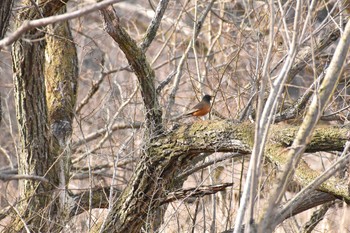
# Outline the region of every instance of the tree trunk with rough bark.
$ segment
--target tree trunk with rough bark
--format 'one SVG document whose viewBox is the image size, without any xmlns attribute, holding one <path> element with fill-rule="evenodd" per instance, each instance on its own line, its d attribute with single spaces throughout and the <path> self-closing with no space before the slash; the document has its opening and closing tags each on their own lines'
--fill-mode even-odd
<svg viewBox="0 0 350 233">
<path fill-rule="evenodd" d="M 78 71 L 78 62 L 76 49 L 68 21 L 47 26 L 48 33 L 46 37 L 45 62 L 45 82 L 48 113 L 48 119 L 52 142 L 51 147 L 51 153 L 57 157 L 57 163 L 59 167 L 59 208 L 58 210 L 60 218 L 59 225 L 65 225 L 69 219 L 70 207 L 70 195 L 68 188 L 71 166 L 71 155 L 70 144 L 72 132 L 73 117 L 75 110 L 77 89 Z M 62 14 L 66 12 L 65 5 L 57 14 Z"/>
<path fill-rule="evenodd" d="M 69 168 L 69 160 L 66 155 L 60 156 L 70 136 L 72 130 L 61 130 L 60 120 L 64 119 L 67 129 L 71 124 L 75 101 L 77 69 L 77 57 L 67 22 L 57 27 L 57 33 L 51 30 L 58 37 L 49 37 L 46 45 L 45 34 L 46 28 L 34 29 L 26 32 L 24 36 L 14 44 L 12 52 L 17 116 L 21 141 L 21 150 L 18 157 L 18 174 L 44 177 L 48 182 L 31 179 L 20 179 L 19 186 L 21 201 L 19 209 L 20 216 L 14 215 L 15 219 L 7 231 L 12 232 L 27 230 L 35 232 L 59 232 L 64 225 L 61 207 L 63 203 L 60 191 L 56 192 L 58 187 L 66 187 Z M 61 0 L 59 4 L 55 1 L 43 1 L 41 5 L 41 13 L 34 7 L 22 10 L 17 17 L 17 27 L 24 21 L 47 16 L 56 12 L 65 4 Z M 31 5 L 31 1 L 27 0 L 24 4 Z M 53 103 L 60 103 L 59 108 Z M 60 53 L 56 51 L 64 49 Z"/>
<path fill-rule="evenodd" d="M 13 4 L 13 0 L 4 0 L 0 2 L 0 39 L 3 39 L 7 30 L 11 13 L 12 8 Z M 1 126 L 2 116 L 2 108 L 1 91 L 0 93 L 0 124 Z"/>
</svg>

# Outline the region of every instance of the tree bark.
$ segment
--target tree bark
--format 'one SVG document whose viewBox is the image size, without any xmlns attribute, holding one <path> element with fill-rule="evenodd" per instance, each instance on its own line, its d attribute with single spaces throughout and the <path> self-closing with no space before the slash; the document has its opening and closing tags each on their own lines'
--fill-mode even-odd
<svg viewBox="0 0 350 233">
<path fill-rule="evenodd" d="M 112 5 L 100 11 L 102 15 L 105 23 L 104 27 L 108 34 L 116 41 L 123 52 L 138 79 L 141 88 L 141 92 L 146 111 L 146 125 L 149 132 L 145 134 L 149 138 L 155 137 L 163 132 L 162 117 L 162 113 L 157 94 L 154 82 L 155 78 L 155 74 L 148 61 L 143 50 L 138 47 L 136 43 L 121 26 L 119 19 Z"/>
<path fill-rule="evenodd" d="M 49 33 L 46 37 L 47 42 L 46 47 L 45 60 L 46 58 L 45 69 L 46 95 L 49 115 L 50 128 L 57 144 L 62 148 L 66 146 L 70 139 L 72 128 L 72 123 L 76 100 L 77 89 L 78 69 L 78 63 L 77 54 L 73 39 L 68 22 L 61 23 L 58 23 L 48 26 Z M 58 13 L 66 13 L 66 7 L 63 7 Z"/>
<path fill-rule="evenodd" d="M 44 231 L 49 230 L 48 221 L 42 221 L 42 216 L 47 216 L 49 220 L 53 218 L 56 207 L 52 207 L 48 213 L 46 207 L 52 200 L 51 195 L 41 195 L 45 193 L 52 193 L 53 187 L 58 185 L 57 166 L 51 167 L 55 160 L 50 153 L 50 141 L 45 91 L 44 68 L 44 56 L 45 42 L 41 40 L 31 43 L 22 40 L 15 43 L 13 47 L 13 61 L 16 105 L 17 117 L 21 140 L 21 150 L 18 156 L 18 173 L 25 175 L 36 175 L 44 177 L 50 180 L 51 184 L 44 183 L 33 180 L 20 180 L 19 185 L 20 195 L 22 200 L 21 207 L 22 218 L 26 220 L 27 227 L 34 232 Z M 19 231 L 24 227 L 19 218 L 17 221 L 15 231 Z M 35 33 L 26 35 L 32 39 L 37 39 L 37 35 Z"/>
<path fill-rule="evenodd" d="M 151 157 L 145 158 L 139 164 L 132 179 L 130 181 L 128 187 L 124 190 L 108 216 L 106 225 L 102 232 L 139 232 L 144 223 L 151 211 L 159 207 L 159 202 L 164 196 L 166 191 L 171 190 L 174 185 L 173 181 L 179 172 L 187 169 L 192 161 L 201 153 L 226 152 L 236 152 L 244 154 L 249 154 L 253 145 L 254 131 L 254 125 L 249 123 L 236 124 L 230 121 L 203 121 L 188 125 L 184 125 L 166 135 L 160 137 L 149 145 L 147 152 Z M 290 146 L 298 129 L 296 126 L 276 125 L 272 125 L 265 154 L 270 162 L 278 166 L 282 166 L 286 161 L 286 147 Z M 311 143 L 307 148 L 306 152 L 323 151 L 339 151 L 343 150 L 348 129 L 330 126 L 320 126 L 314 132 Z M 342 198 L 348 202 L 350 201 L 350 197 L 347 191 L 347 185 L 345 181 L 335 178 L 329 180 L 316 189 L 332 196 Z M 303 159 L 297 170 L 295 178 L 300 185 L 305 185 L 311 182 L 319 175 L 319 172 L 312 170 Z"/>
<path fill-rule="evenodd" d="M 9 21 L 11 14 L 13 4 L 13 0 L 2 0 L 0 3 L 0 39 L 4 38 L 6 32 L 8 27 Z"/>
<path fill-rule="evenodd" d="M 8 27 L 10 17 L 13 4 L 13 0 L 4 0 L 0 2 L 0 40 L 4 37 Z M 2 108 L 1 91 L 0 93 L 0 124 L 1 126 L 2 116 Z M 0 50 L 1 52 L 1 48 Z"/>
<path fill-rule="evenodd" d="M 46 94 L 48 113 L 48 118 L 51 138 L 52 142 L 51 147 L 51 154 L 58 159 L 56 162 L 59 167 L 59 198 L 58 200 L 60 221 L 58 225 L 64 226 L 70 218 L 70 195 L 68 188 L 71 164 L 71 155 L 70 142 L 72 131 L 73 117 L 75 109 L 77 91 L 78 69 L 78 62 L 76 49 L 70 29 L 69 23 L 66 21 L 47 26 L 49 32 L 46 36 L 45 65 L 45 72 Z M 66 5 L 56 13 L 61 14 L 66 13 Z"/>
<path fill-rule="evenodd" d="M 10 232 L 16 232 L 26 230 L 37 232 L 50 232 L 55 231 L 56 227 L 60 228 L 59 224 L 56 224 L 59 217 L 57 214 L 58 207 L 56 203 L 56 194 L 53 189 L 59 185 L 59 168 L 56 162 L 57 155 L 50 151 L 51 139 L 49 131 L 47 104 L 45 90 L 45 76 L 44 72 L 45 58 L 45 40 L 43 40 L 44 34 L 42 30 L 33 29 L 25 33 L 23 39 L 17 41 L 13 46 L 12 54 L 13 62 L 16 108 L 19 131 L 22 146 L 18 156 L 18 173 L 21 175 L 34 175 L 45 177 L 50 183 L 40 182 L 36 180 L 30 180 L 24 179 L 19 181 L 19 186 L 21 201 L 19 209 L 20 216 L 16 215 L 12 225 L 6 230 Z M 17 27 L 26 20 L 36 19 L 43 16 L 47 16 L 56 12 L 64 5 L 65 1 L 44 1 L 38 6 L 41 6 L 40 10 L 33 6 L 30 0 L 24 2 L 24 4 L 31 7 L 23 10 L 17 15 Z"/>
</svg>

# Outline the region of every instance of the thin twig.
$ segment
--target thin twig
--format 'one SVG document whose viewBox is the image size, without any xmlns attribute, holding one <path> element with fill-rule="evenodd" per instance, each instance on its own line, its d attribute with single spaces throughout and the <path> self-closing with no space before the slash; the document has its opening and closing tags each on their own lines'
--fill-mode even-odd
<svg viewBox="0 0 350 233">
<path fill-rule="evenodd" d="M 188 44 L 186 49 L 177 67 L 176 71 L 176 75 L 175 75 L 173 87 L 168 99 L 169 99 L 168 102 L 166 110 L 166 117 L 164 118 L 168 119 L 171 112 L 171 110 L 175 102 L 175 96 L 177 92 L 182 74 L 182 70 L 184 63 L 191 48 L 193 43 L 195 43 L 196 40 L 201 30 L 204 23 L 204 21 L 209 11 L 212 7 L 214 3 L 217 0 L 212 0 L 208 5 L 195 25 L 195 29 L 193 35 L 193 37 Z"/>
<path fill-rule="evenodd" d="M 202 169 L 219 162 L 227 160 L 227 159 L 240 158 L 245 155 L 234 153 L 228 153 L 230 154 L 225 154 L 218 158 L 213 159 L 209 160 L 204 163 L 200 164 L 200 165 L 185 171 L 176 178 L 176 180 L 181 180 L 186 178 L 190 175 Z"/>
<path fill-rule="evenodd" d="M 129 98 L 122 104 L 114 115 L 111 120 L 106 127 L 105 133 L 104 136 L 97 144 L 94 148 L 86 152 L 82 155 L 72 161 L 74 163 L 78 162 L 101 147 L 107 139 L 109 139 L 110 136 L 113 132 L 112 128 L 113 128 L 114 123 L 122 110 L 126 107 L 133 98 L 136 93 L 138 92 L 139 86 L 137 84 L 133 92 Z"/>
</svg>

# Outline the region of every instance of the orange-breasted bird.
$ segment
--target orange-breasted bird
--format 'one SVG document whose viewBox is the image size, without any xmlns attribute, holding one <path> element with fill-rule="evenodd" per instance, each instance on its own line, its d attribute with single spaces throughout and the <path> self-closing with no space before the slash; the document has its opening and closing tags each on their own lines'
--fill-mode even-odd
<svg viewBox="0 0 350 233">
<path fill-rule="evenodd" d="M 203 116 L 210 112 L 211 107 L 211 103 L 210 103 L 212 96 L 208 95 L 204 95 L 201 101 L 190 110 L 182 115 L 183 116 L 196 116 L 198 117 Z"/>
</svg>

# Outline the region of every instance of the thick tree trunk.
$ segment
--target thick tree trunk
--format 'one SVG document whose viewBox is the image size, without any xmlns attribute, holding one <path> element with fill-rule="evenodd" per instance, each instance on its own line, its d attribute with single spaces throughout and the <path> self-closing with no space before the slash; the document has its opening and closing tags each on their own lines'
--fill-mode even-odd
<svg viewBox="0 0 350 233">
<path fill-rule="evenodd" d="M 59 223 L 57 193 L 53 190 L 60 185 L 59 178 L 60 168 L 57 162 L 58 154 L 53 153 L 54 151 L 50 150 L 52 140 L 50 132 L 46 96 L 44 67 L 45 63 L 45 49 L 46 41 L 43 39 L 45 35 L 41 29 L 36 29 L 26 32 L 23 38 L 15 43 L 12 50 L 16 104 L 16 109 L 21 141 L 21 149 L 18 156 L 18 174 L 23 175 L 34 175 L 44 177 L 50 182 L 46 183 L 36 180 L 19 180 L 19 186 L 21 202 L 19 209 L 20 216 L 16 215 L 12 225 L 7 230 L 11 232 L 23 231 L 24 229 L 35 232 L 53 232 L 58 231 L 62 227 Z M 40 5 L 42 8 L 42 15 L 36 7 L 26 8 L 18 14 L 17 19 L 17 27 L 25 20 L 35 19 L 56 12 L 64 5 L 64 1 L 47 1 L 43 1 Z M 30 0 L 24 3 L 32 6 Z"/>
<path fill-rule="evenodd" d="M 46 36 L 46 46 L 45 57 L 46 61 L 45 66 L 46 97 L 47 101 L 49 125 L 52 137 L 51 154 L 58 158 L 59 174 L 59 211 L 60 221 L 59 225 L 65 225 L 69 219 L 70 205 L 68 188 L 71 164 L 71 157 L 70 142 L 72 131 L 73 117 L 75 109 L 77 89 L 78 69 L 78 62 L 76 49 L 68 22 L 63 22 L 50 25 L 46 28 L 49 32 Z M 66 7 L 62 7 L 58 14 L 66 13 Z"/>
<path fill-rule="evenodd" d="M 22 40 L 15 43 L 13 47 L 13 63 L 17 119 L 19 124 L 19 128 L 21 141 L 21 150 L 18 156 L 18 174 L 43 176 L 48 179 L 51 184 L 40 182 L 33 180 L 20 180 L 19 185 L 20 195 L 22 200 L 21 205 L 21 209 L 22 218 L 26 220 L 27 227 L 32 231 L 39 232 L 39 231 L 46 232 L 49 228 L 49 221 L 42 221 L 43 216 L 46 216 L 49 220 L 53 218 L 54 214 L 57 210 L 56 207 L 46 208 L 52 201 L 53 187 L 58 185 L 57 166 L 53 165 L 55 160 L 50 153 L 50 141 L 45 91 L 44 68 L 44 58 L 45 40 L 39 40 L 30 42 Z M 40 33 L 32 32 L 26 35 L 28 39 L 34 40 L 44 36 Z M 15 231 L 22 229 L 23 225 L 20 219 L 17 220 Z"/>
<path fill-rule="evenodd" d="M 53 136 L 60 148 L 65 148 L 70 139 L 72 128 L 72 122 L 75 109 L 77 88 L 78 68 L 78 63 L 77 54 L 68 22 L 64 22 L 47 26 L 49 33 L 46 37 L 47 42 L 45 56 L 46 61 L 45 68 L 46 93 L 50 126 Z M 66 7 L 64 7 L 57 13 L 62 14 L 66 12 Z"/>
<path fill-rule="evenodd" d="M 0 39 L 2 39 L 4 37 L 8 27 L 10 17 L 13 4 L 13 0 L 3 0 L 1 1 L 0 2 Z M 2 116 L 2 108 L 1 91 L 0 93 L 0 124 L 1 126 Z"/>
<path fill-rule="evenodd" d="M 13 4 L 13 0 L 3 0 L 1 1 L 0 2 L 0 39 L 2 39 L 6 33 L 9 22 L 10 17 Z"/>
</svg>

